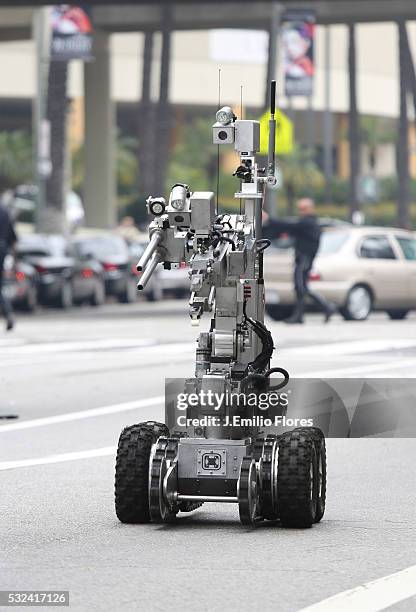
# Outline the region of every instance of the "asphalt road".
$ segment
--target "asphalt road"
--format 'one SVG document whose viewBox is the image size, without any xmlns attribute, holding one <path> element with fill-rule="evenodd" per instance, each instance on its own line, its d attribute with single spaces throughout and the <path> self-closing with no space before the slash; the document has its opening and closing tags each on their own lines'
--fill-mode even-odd
<svg viewBox="0 0 416 612">
<path fill-rule="evenodd" d="M 0 415 L 18 415 L 16 420 L 0 420 L 0 590 L 70 590 L 70 610 L 233 610 L 297 611 L 336 594 L 416 565 L 415 507 L 416 503 L 416 439 L 328 439 L 328 506 L 323 522 L 309 530 L 285 530 L 267 522 L 249 530 L 241 526 L 234 505 L 206 505 L 191 515 L 184 515 L 173 525 L 126 526 L 118 523 L 113 510 L 114 446 L 124 425 L 150 418 L 162 420 L 163 378 L 192 374 L 194 345 L 198 330 L 189 325 L 185 302 L 108 306 L 98 310 L 86 308 L 75 309 L 68 315 L 52 311 L 20 318 L 14 335 L 0 335 Z M 317 315 L 310 315 L 306 326 L 289 327 L 269 321 L 279 350 L 274 360 L 295 375 L 340 376 L 414 377 L 416 362 L 416 317 L 391 323 L 380 313 L 364 323 L 346 323 L 338 318 L 325 327 Z M 416 610 L 416 598 L 404 598 L 392 610 Z M 376 607 L 350 610 L 384 609 L 383 601 Z"/>
</svg>

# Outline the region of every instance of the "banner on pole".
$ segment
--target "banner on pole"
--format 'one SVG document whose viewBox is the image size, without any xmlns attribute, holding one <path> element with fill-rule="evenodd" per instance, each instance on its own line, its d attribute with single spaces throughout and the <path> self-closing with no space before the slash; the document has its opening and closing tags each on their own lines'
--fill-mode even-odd
<svg viewBox="0 0 416 612">
<path fill-rule="evenodd" d="M 314 11 L 305 9 L 293 9 L 286 12 L 283 18 L 282 33 L 283 55 L 285 83 L 285 95 L 289 97 L 296 96 L 312 96 L 313 92 L 313 85 L 315 69 L 314 60 L 314 42 L 316 17 Z"/>
<path fill-rule="evenodd" d="M 93 31 L 89 8 L 66 4 L 54 5 L 51 10 L 51 27 L 52 31 L 51 44 L 51 61 L 68 61 L 74 59 L 80 59 L 86 61 L 92 60 L 92 35 Z"/>
</svg>

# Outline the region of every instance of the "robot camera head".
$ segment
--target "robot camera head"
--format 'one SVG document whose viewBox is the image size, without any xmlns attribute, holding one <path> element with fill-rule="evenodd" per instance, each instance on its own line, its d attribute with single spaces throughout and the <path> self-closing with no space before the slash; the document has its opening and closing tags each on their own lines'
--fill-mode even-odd
<svg viewBox="0 0 416 612">
<path fill-rule="evenodd" d="M 233 111 L 228 105 L 218 110 L 216 114 L 216 122 L 213 126 L 213 144 L 229 144 L 234 142 L 234 133 L 235 131 L 234 122 L 236 118 Z"/>
</svg>

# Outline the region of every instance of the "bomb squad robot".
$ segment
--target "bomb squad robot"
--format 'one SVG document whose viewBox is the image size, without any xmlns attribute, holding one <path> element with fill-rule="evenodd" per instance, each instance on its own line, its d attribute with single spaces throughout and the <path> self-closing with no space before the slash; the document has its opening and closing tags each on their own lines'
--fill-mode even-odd
<svg viewBox="0 0 416 612">
<path fill-rule="evenodd" d="M 150 421 L 129 426 L 122 431 L 118 445 L 115 482 L 115 504 L 117 517 L 124 523 L 164 522 L 173 520 L 179 512 L 190 512 L 206 502 L 237 503 L 242 524 L 249 525 L 264 519 L 275 520 L 288 527 L 308 527 L 321 520 L 325 510 L 326 476 L 325 440 L 320 428 L 299 427 L 281 434 L 265 434 L 256 401 L 247 403 L 245 399 L 276 395 L 288 382 L 289 374 L 283 368 L 269 368 L 274 346 L 271 334 L 264 324 L 263 252 L 271 243 L 262 237 L 262 208 L 266 186 L 275 184 L 275 97 L 276 83 L 271 84 L 271 113 L 269 125 L 269 152 L 267 168 L 260 168 L 255 160 L 260 142 L 260 124 L 256 121 L 237 119 L 229 106 L 217 111 L 213 132 L 213 143 L 219 145 L 233 145 L 240 156 L 240 162 L 234 174 L 241 184 L 235 196 L 240 200 L 240 214 L 218 214 L 214 192 L 194 192 L 185 184 L 174 184 L 168 202 L 162 197 L 148 197 L 148 210 L 153 219 L 149 227 L 150 241 L 137 266 L 141 274 L 138 289 L 143 290 L 159 263 L 169 270 L 187 262 L 190 269 L 190 315 L 192 323 L 198 325 L 203 313 L 211 313 L 211 329 L 198 335 L 194 376 L 184 380 L 180 401 L 167 411 L 165 424 Z M 283 415 L 285 403 L 279 396 L 281 410 Z M 277 381 L 271 374 L 279 374 L 281 378 Z"/>
</svg>

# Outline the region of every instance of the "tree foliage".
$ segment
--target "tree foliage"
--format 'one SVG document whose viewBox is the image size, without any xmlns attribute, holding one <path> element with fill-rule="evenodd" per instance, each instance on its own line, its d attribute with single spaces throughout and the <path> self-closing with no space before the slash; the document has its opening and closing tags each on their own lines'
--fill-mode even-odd
<svg viewBox="0 0 416 612">
<path fill-rule="evenodd" d="M 295 199 L 299 197 L 306 196 L 312 197 L 316 190 L 321 189 L 324 185 L 324 177 L 322 173 L 319 169 L 314 159 L 314 152 L 309 148 L 296 145 L 293 150 L 292 154 L 284 157 L 281 162 L 281 167 L 283 179 L 283 186 L 285 190 L 287 200 L 288 214 L 291 215 L 294 213 L 294 207 Z"/>
<path fill-rule="evenodd" d="M 8 189 L 12 189 L 22 183 L 32 182 L 33 178 L 32 145 L 32 140 L 30 136 L 26 131 L 18 131 L 9 132 L 0 132 L 0 193 Z"/>
</svg>

